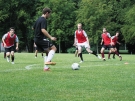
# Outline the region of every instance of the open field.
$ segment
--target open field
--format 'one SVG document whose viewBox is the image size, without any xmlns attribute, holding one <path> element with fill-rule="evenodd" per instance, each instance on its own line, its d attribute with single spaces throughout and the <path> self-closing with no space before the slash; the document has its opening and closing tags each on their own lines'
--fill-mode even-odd
<svg viewBox="0 0 135 101">
<path fill-rule="evenodd" d="M 81 60 L 77 57 L 74 57 L 74 54 L 55 54 L 55 55 L 52 61 L 58 63 L 54 66 L 50 66 L 51 70 L 51 71 L 44 72 L 43 69 L 43 58 L 42 58 L 40 53 L 38 53 L 38 57 L 36 58 L 34 57 L 34 53 L 15 53 L 15 63 L 13 66 L 12 64 L 7 62 L 3 57 L 3 53 L 0 53 L 0 101 L 135 101 L 135 55 L 122 55 L 124 60 L 120 61 L 119 60 L 119 59 L 116 55 L 116 59 L 113 59 L 105 61 L 100 60 L 93 55 L 89 54 L 83 54 L 84 60 L 84 62 L 80 64 L 80 70 L 72 70 L 71 68 L 71 64 L 75 62 L 79 62 Z M 106 53 L 106 57 L 107 59 L 107 55 Z M 127 63 L 129 64 L 124 64 Z"/>
</svg>

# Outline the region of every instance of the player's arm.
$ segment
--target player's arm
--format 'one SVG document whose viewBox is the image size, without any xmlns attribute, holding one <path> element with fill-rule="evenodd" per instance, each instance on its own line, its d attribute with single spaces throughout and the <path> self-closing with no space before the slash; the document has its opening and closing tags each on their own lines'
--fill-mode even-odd
<svg viewBox="0 0 135 101">
<path fill-rule="evenodd" d="M 103 43 L 103 39 L 102 39 L 100 44 L 102 45 Z"/>
<path fill-rule="evenodd" d="M 117 41 L 117 42 L 120 46 L 121 43 Z"/>
<path fill-rule="evenodd" d="M 56 38 L 51 36 L 45 29 L 41 29 L 42 32 L 45 36 L 54 41 L 56 41 Z"/>
<path fill-rule="evenodd" d="M 74 38 L 74 42 L 73 46 L 76 46 L 77 43 L 76 32 L 75 30 Z"/>
<path fill-rule="evenodd" d="M 19 40 L 17 36 L 16 37 L 15 41 L 16 43 L 16 50 L 20 49 L 19 48 Z"/>
<path fill-rule="evenodd" d="M 4 34 L 3 38 L 2 36 L 2 41 L 4 45 L 4 47 L 6 47 L 5 38 L 6 40 L 7 34 Z"/>
</svg>

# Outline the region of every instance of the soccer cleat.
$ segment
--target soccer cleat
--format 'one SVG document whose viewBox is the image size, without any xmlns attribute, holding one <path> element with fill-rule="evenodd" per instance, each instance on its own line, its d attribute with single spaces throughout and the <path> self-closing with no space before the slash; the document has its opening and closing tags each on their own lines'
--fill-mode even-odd
<svg viewBox="0 0 135 101">
<path fill-rule="evenodd" d="M 50 71 L 50 70 L 49 66 L 48 68 L 44 68 L 43 71 Z"/>
<path fill-rule="evenodd" d="M 14 64 L 14 62 L 11 62 L 11 64 Z"/>
<path fill-rule="evenodd" d="M 82 61 L 78 62 L 80 63 L 84 62 Z"/>
<path fill-rule="evenodd" d="M 96 56 L 100 59 L 102 58 L 98 55 Z"/>
<path fill-rule="evenodd" d="M 45 62 L 45 65 L 55 65 L 57 63 L 53 62 Z"/>
<path fill-rule="evenodd" d="M 10 60 L 7 56 L 7 62 L 10 62 Z"/>
<path fill-rule="evenodd" d="M 106 61 L 105 57 L 104 59 L 103 57 L 103 61 Z"/>
<path fill-rule="evenodd" d="M 120 60 L 121 62 L 122 60 L 122 56 L 119 56 Z"/>
</svg>

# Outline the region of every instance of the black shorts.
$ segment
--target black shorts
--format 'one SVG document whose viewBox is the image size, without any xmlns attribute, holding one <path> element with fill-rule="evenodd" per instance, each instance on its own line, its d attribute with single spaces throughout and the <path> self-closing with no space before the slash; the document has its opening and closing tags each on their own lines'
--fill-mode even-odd
<svg viewBox="0 0 135 101">
<path fill-rule="evenodd" d="M 109 49 L 114 47 L 110 45 L 103 45 L 102 48 Z"/>
<path fill-rule="evenodd" d="M 37 46 L 37 50 L 42 52 L 53 46 L 53 45 L 50 41 L 46 39 L 42 39 L 40 40 L 35 38 L 34 41 Z"/>
<path fill-rule="evenodd" d="M 7 53 L 8 52 L 15 51 L 15 47 L 13 46 L 12 46 L 8 48 L 5 48 L 5 52 Z"/>
<path fill-rule="evenodd" d="M 111 46 L 114 48 L 116 48 L 116 45 Z"/>
</svg>

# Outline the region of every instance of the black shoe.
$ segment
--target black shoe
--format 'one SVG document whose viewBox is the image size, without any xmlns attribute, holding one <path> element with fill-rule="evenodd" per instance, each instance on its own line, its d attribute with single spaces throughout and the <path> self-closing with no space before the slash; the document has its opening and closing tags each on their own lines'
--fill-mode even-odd
<svg viewBox="0 0 135 101">
<path fill-rule="evenodd" d="M 121 62 L 122 60 L 122 56 L 119 56 L 120 60 Z"/>
</svg>

